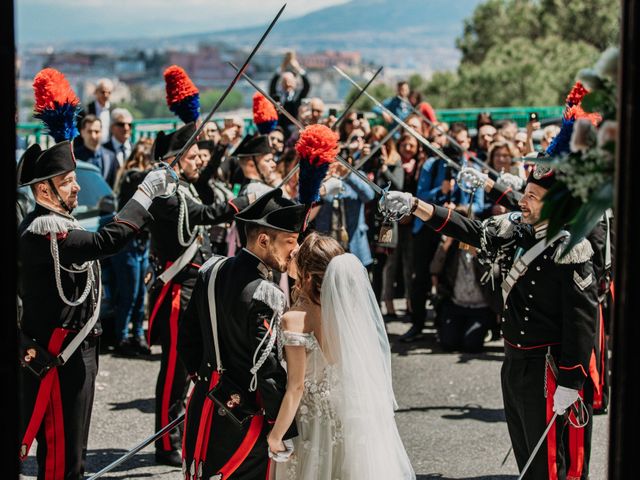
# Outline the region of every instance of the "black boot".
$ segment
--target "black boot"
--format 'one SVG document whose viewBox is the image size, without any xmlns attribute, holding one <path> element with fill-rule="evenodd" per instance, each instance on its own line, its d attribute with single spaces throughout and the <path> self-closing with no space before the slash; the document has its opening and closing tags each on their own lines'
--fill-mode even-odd
<svg viewBox="0 0 640 480">
<path fill-rule="evenodd" d="M 155 460 L 157 464 L 166 465 L 176 467 L 182 467 L 182 460 L 180 452 L 176 450 L 166 451 L 158 451 L 158 449 L 155 453 Z"/>
<path fill-rule="evenodd" d="M 144 336 L 137 336 L 132 339 L 132 343 L 133 345 L 141 355 L 149 355 L 151 354 L 151 350 Z"/>
<path fill-rule="evenodd" d="M 118 356 L 127 357 L 138 357 L 139 355 L 138 349 L 133 345 L 129 339 L 120 341 L 115 347 L 114 350 L 114 354 Z"/>
<path fill-rule="evenodd" d="M 419 339 L 423 338 L 422 329 L 423 331 L 423 326 L 413 325 L 407 332 L 398 338 L 399 341 L 407 343 L 419 340 Z"/>
</svg>

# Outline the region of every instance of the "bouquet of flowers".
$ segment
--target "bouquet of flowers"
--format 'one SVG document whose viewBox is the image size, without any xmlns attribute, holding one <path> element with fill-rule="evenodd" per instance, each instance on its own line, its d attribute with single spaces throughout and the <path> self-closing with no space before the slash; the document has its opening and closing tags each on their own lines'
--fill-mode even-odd
<svg viewBox="0 0 640 480">
<path fill-rule="evenodd" d="M 548 148 L 546 157 L 536 159 L 536 163 L 544 164 L 555 170 L 558 182 L 547 192 L 541 216 L 549 221 L 548 238 L 552 237 L 564 227 L 571 233 L 571 239 L 565 248 L 566 252 L 588 235 L 601 219 L 606 210 L 613 207 L 614 197 L 614 171 L 617 131 L 616 113 L 617 105 L 617 77 L 619 54 L 618 48 L 610 48 L 604 52 L 593 68 L 578 72 L 578 82 L 568 96 L 561 131 Z"/>
</svg>

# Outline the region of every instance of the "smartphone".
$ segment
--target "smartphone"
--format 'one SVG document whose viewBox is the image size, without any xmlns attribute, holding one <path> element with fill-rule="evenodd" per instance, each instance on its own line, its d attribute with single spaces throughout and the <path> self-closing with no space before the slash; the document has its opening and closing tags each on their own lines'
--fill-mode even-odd
<svg viewBox="0 0 640 480">
<path fill-rule="evenodd" d="M 539 120 L 539 116 L 537 112 L 531 112 L 529 115 L 529 122 L 537 121 Z"/>
<path fill-rule="evenodd" d="M 357 115 L 357 119 L 364 119 L 365 117 L 364 113 L 362 112 L 358 112 Z"/>
<path fill-rule="evenodd" d="M 331 116 L 337 117 L 337 109 L 335 108 L 330 108 L 329 111 L 328 115 Z"/>
</svg>

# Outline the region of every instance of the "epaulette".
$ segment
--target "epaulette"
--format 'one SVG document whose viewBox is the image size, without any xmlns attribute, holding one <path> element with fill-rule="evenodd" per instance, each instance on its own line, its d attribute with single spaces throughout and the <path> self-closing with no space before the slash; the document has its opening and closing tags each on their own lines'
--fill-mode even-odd
<svg viewBox="0 0 640 480">
<path fill-rule="evenodd" d="M 54 213 L 43 215 L 35 218 L 27 228 L 28 232 L 38 235 L 46 236 L 52 233 L 57 235 L 60 234 L 64 234 L 71 230 L 80 228 L 79 223 L 74 219 L 61 216 Z"/>
<path fill-rule="evenodd" d="M 492 217 L 484 221 L 482 225 L 486 228 L 492 225 L 496 230 L 496 235 L 503 238 L 510 238 L 514 234 L 516 227 L 520 222 L 521 216 L 521 212 L 511 212 L 508 213 Z"/>
<path fill-rule="evenodd" d="M 286 308 L 286 300 L 284 292 L 277 287 L 274 283 L 266 280 L 262 280 L 254 292 L 253 297 L 252 298 L 265 304 L 279 315 L 283 314 Z"/>
<path fill-rule="evenodd" d="M 216 261 L 226 257 L 223 257 L 218 255 L 214 255 L 204 263 L 199 269 L 199 273 L 203 274 L 207 272 L 216 262 Z"/>
<path fill-rule="evenodd" d="M 594 252 L 590 242 L 586 239 L 583 239 L 568 252 L 564 256 L 562 253 L 569 241 L 570 237 L 566 237 L 558 246 L 555 251 L 553 257 L 556 264 L 577 264 L 586 262 L 593 256 Z"/>
</svg>

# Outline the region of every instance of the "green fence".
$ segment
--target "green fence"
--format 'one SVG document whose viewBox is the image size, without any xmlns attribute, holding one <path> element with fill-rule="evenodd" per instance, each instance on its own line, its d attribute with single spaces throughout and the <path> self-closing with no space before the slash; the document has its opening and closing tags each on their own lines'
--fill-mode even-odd
<svg viewBox="0 0 640 480">
<path fill-rule="evenodd" d="M 493 120 L 511 119 L 517 122 L 520 127 L 524 127 L 528 121 L 530 112 L 537 112 L 541 120 L 561 117 L 563 106 L 545 107 L 502 107 L 478 109 L 440 109 L 436 111 L 439 120 L 450 123 L 457 122 L 465 123 L 470 128 L 475 128 L 478 113 L 486 112 L 491 113 Z M 176 129 L 180 122 L 174 118 L 153 119 L 135 120 L 132 127 L 132 137 L 134 142 L 142 138 L 155 138 L 158 131 L 163 130 L 170 131 Z M 31 123 L 19 123 L 17 129 L 17 135 L 27 145 L 38 143 L 44 146 L 50 146 L 52 139 L 45 134 L 45 130 L 41 123 L 29 122 Z M 245 120 L 245 131 L 255 131 L 251 117 Z M 219 126 L 223 127 L 223 119 L 215 119 Z"/>
</svg>

